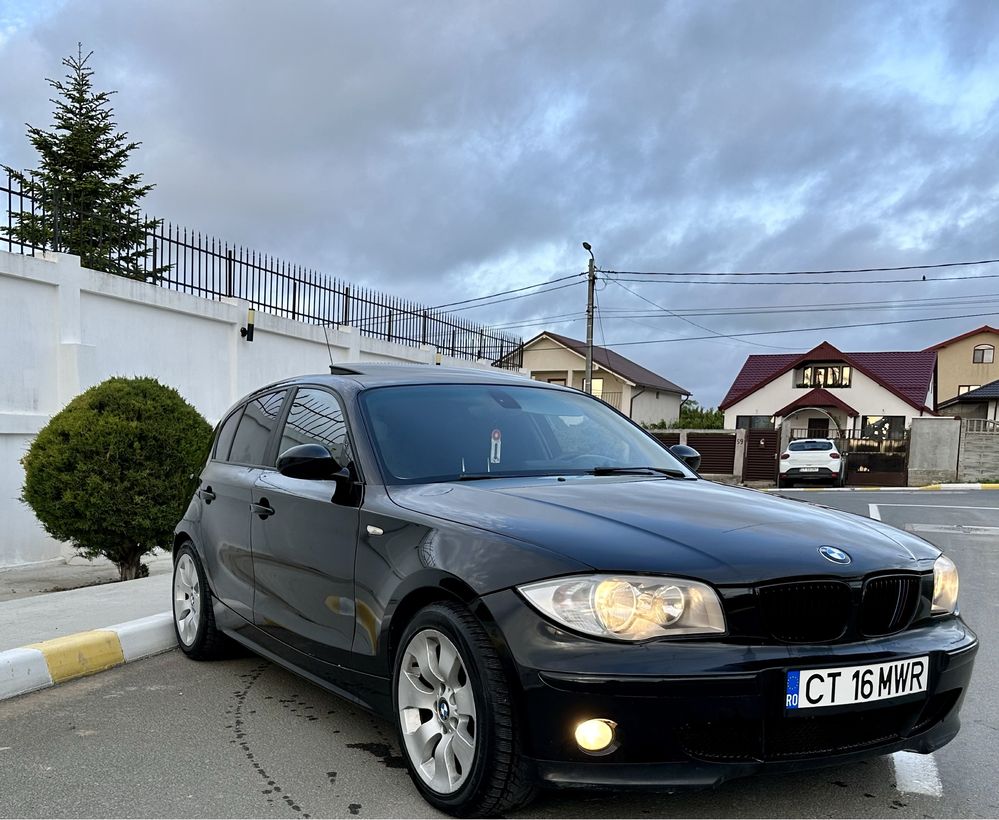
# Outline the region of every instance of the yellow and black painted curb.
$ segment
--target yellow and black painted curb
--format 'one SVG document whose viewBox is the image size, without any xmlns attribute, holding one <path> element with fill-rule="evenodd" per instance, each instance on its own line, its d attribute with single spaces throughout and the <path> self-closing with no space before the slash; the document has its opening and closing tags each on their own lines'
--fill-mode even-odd
<svg viewBox="0 0 999 820">
<path fill-rule="evenodd" d="M 172 616 L 169 611 L 102 629 L 81 632 L 0 652 L 0 700 L 12 697 L 80 677 L 97 673 L 140 658 L 166 651 L 176 645 Z"/>
<path fill-rule="evenodd" d="M 812 487 L 779 488 L 775 487 L 764 488 L 764 492 L 878 492 L 945 491 L 972 490 L 999 490 L 999 483 L 940 483 L 914 487 L 868 487 L 864 486 L 840 487 L 824 487 L 820 486 Z"/>
</svg>

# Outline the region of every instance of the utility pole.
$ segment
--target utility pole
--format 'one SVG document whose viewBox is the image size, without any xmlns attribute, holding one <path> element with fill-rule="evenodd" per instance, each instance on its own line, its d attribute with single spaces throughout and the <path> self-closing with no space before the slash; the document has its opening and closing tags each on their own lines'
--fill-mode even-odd
<svg viewBox="0 0 999 820">
<path fill-rule="evenodd" d="M 587 329 L 586 343 L 587 347 L 585 377 L 585 392 L 592 395 L 593 351 L 593 335 L 594 301 L 596 274 L 595 261 L 591 246 L 588 242 L 583 242 L 582 246 L 589 253 L 588 274 Z"/>
</svg>

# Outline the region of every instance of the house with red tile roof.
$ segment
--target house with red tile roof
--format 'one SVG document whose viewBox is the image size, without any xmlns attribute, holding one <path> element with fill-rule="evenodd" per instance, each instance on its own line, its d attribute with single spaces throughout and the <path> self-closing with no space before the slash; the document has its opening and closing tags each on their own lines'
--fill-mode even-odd
<svg viewBox="0 0 999 820">
<path fill-rule="evenodd" d="M 857 429 L 864 436 L 901 435 L 914 417 L 933 415 L 934 377 L 937 351 L 843 352 L 828 342 L 824 342 L 805 353 L 750 355 L 720 405 L 725 414 L 725 428 L 784 429 L 784 441 L 791 437 L 823 437 Z"/>
</svg>

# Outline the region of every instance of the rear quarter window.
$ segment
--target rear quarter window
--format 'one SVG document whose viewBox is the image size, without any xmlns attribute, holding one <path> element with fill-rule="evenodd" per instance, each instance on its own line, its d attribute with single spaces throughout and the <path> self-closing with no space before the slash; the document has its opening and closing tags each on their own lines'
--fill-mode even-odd
<svg viewBox="0 0 999 820">
<path fill-rule="evenodd" d="M 216 439 L 215 447 L 213 451 L 213 458 L 217 460 L 224 461 L 228 460 L 233 440 L 239 420 L 241 416 L 243 408 L 240 407 L 226 418 L 220 426 Z"/>
</svg>

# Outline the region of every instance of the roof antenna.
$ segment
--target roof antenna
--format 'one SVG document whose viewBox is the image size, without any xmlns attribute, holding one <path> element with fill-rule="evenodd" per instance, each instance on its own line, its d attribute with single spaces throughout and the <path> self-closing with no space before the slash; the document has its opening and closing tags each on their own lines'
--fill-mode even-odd
<svg viewBox="0 0 999 820">
<path fill-rule="evenodd" d="M 327 326 L 324 324 L 323 326 L 324 334 L 326 341 L 327 348 L 330 360 L 330 364 L 329 366 L 331 375 L 335 375 L 335 369 L 330 341 L 328 335 Z"/>
</svg>

